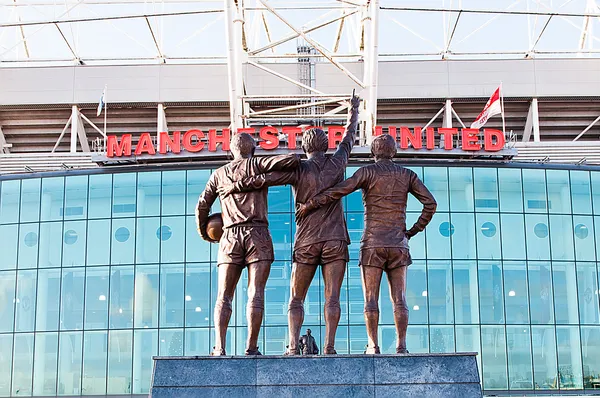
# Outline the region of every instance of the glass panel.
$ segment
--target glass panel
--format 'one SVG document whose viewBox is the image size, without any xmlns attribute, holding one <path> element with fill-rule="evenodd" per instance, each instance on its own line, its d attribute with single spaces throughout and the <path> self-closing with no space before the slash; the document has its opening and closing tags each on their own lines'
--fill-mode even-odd
<svg viewBox="0 0 600 398">
<path fill-rule="evenodd" d="M 350 194 L 345 197 L 344 209 L 347 211 L 359 212 L 363 212 L 364 208 L 362 200 L 362 194 L 361 189 Z M 358 167 L 346 167 L 346 178 L 350 178 L 358 169 Z"/>
<path fill-rule="evenodd" d="M 21 224 L 19 230 L 19 241 L 18 264 L 18 268 L 24 269 L 25 268 L 36 268 L 38 258 L 39 224 Z"/>
<path fill-rule="evenodd" d="M 450 324 L 454 323 L 452 284 L 452 270 L 449 262 L 437 261 L 428 261 L 428 289 L 429 311 L 430 324 Z"/>
<path fill-rule="evenodd" d="M 159 263 L 159 255 L 160 241 L 157 232 L 160 227 L 160 218 L 137 218 L 137 227 L 136 234 L 137 238 L 136 251 L 136 263 Z"/>
<path fill-rule="evenodd" d="M 60 269 L 47 269 L 38 271 L 36 323 L 35 327 L 36 331 L 55 331 L 59 329 L 59 319 L 61 271 Z"/>
<path fill-rule="evenodd" d="M 132 330 L 115 330 L 109 331 L 108 344 L 108 383 L 107 394 L 130 394 L 132 385 Z"/>
<path fill-rule="evenodd" d="M 577 263 L 577 284 L 578 294 L 580 323 L 585 324 L 600 324 L 600 313 L 598 291 L 598 285 L 596 277 L 596 263 Z"/>
<path fill-rule="evenodd" d="M 137 200 L 137 216 L 155 216 L 160 215 L 161 182 L 161 172 L 143 172 L 138 173 Z"/>
<path fill-rule="evenodd" d="M 288 263 L 276 262 L 272 265 L 265 291 L 265 313 L 263 325 L 287 325 L 287 320 L 288 305 L 290 293 L 290 281 L 291 265 Z M 342 315 L 341 322 L 347 321 L 347 313 Z M 325 299 L 322 296 L 322 301 Z M 347 302 L 346 307 L 347 310 Z"/>
<path fill-rule="evenodd" d="M 474 324 L 479 323 L 478 283 L 477 278 L 477 264 L 473 261 L 453 261 L 453 278 L 455 309 L 455 322 L 459 324 Z"/>
<path fill-rule="evenodd" d="M 63 236 L 62 235 L 63 249 L 63 266 L 81 266 L 85 265 L 86 235 L 86 221 L 69 221 L 64 223 Z M 106 245 L 103 251 L 108 251 Z M 98 242 L 93 242 L 94 246 Z"/>
<path fill-rule="evenodd" d="M 112 222 L 111 256 L 111 264 L 134 264 L 135 229 L 135 219 L 114 219 Z"/>
<path fill-rule="evenodd" d="M 507 326 L 506 332 L 507 336 L 508 358 L 508 370 L 510 383 L 509 388 L 512 390 L 529 390 L 533 389 L 532 359 L 531 348 L 531 337 L 528 324 L 527 326 Z"/>
<path fill-rule="evenodd" d="M 20 198 L 21 180 L 14 180 L 10 181 L 2 181 L 0 195 L 0 224 L 11 223 L 15 223 L 19 221 L 19 206 Z"/>
<path fill-rule="evenodd" d="M 493 168 L 474 168 L 474 175 L 475 185 L 474 187 L 475 203 L 474 203 L 476 211 L 481 212 L 496 212 L 499 210 L 498 189 L 498 182 L 497 169 Z"/>
<path fill-rule="evenodd" d="M 147 394 L 149 390 L 152 373 L 153 362 L 152 357 L 158 354 L 158 330 L 136 330 L 134 333 L 133 370 L 133 394 Z"/>
<path fill-rule="evenodd" d="M 500 239 L 501 235 L 499 217 L 495 214 L 476 214 L 476 221 L 477 251 L 477 255 L 479 259 L 485 259 L 496 260 L 501 258 L 501 246 Z M 512 246 L 507 249 L 512 251 Z M 508 235 L 511 235 L 510 230 Z"/>
<path fill-rule="evenodd" d="M 410 253 L 413 260 L 418 259 L 426 259 L 425 235 L 424 231 L 412 237 L 409 242 L 410 249 Z M 406 220 L 407 228 L 410 229 L 415 223 L 418 219 L 421 213 L 407 213 Z M 358 216 L 357 214 L 353 216 Z"/>
<path fill-rule="evenodd" d="M 526 258 L 525 237 L 525 231 L 524 216 L 521 214 L 501 214 L 501 223 L 503 258 L 509 260 L 523 260 Z"/>
<path fill-rule="evenodd" d="M 31 332 L 27 334 L 15 334 L 14 343 L 13 365 L 12 384 L 12 396 L 21 395 L 32 395 L 33 364 L 34 344 L 34 336 Z"/>
<path fill-rule="evenodd" d="M 20 208 L 21 222 L 35 222 L 39 221 L 40 211 L 40 191 L 41 179 L 26 179 L 22 180 L 21 193 L 21 204 Z"/>
<path fill-rule="evenodd" d="M 480 326 L 463 326 L 455 325 L 456 341 L 456 352 L 481 352 L 480 335 Z M 477 355 L 477 360 L 479 371 L 480 376 L 482 375 L 481 366 L 481 355 Z"/>
<path fill-rule="evenodd" d="M 159 284 L 158 265 L 137 265 L 135 272 L 135 286 L 134 290 L 135 294 L 135 309 L 134 324 L 136 328 L 143 327 L 151 328 L 158 326 L 158 288 Z"/>
<path fill-rule="evenodd" d="M 115 267 L 111 267 L 110 292 L 110 309 L 109 328 L 114 328 L 118 329 L 125 328 L 133 328 L 133 308 L 134 286 L 134 275 L 133 266 L 127 266 Z"/>
<path fill-rule="evenodd" d="M 437 203 L 437 211 L 449 211 L 448 178 L 448 169 L 443 167 L 424 167 L 424 183 L 436 199 Z"/>
<path fill-rule="evenodd" d="M 208 180 L 210 176 L 210 170 L 187 170 L 186 209 L 186 214 L 191 215 L 195 214 L 195 211 L 199 196 L 203 191 Z"/>
<path fill-rule="evenodd" d="M 291 187 L 289 186 L 274 186 L 269 188 L 268 199 L 268 213 L 285 212 L 291 212 L 292 207 L 291 202 L 292 198 Z"/>
<path fill-rule="evenodd" d="M 111 243 L 111 220 L 90 220 L 88 223 L 87 232 L 88 236 L 87 241 L 87 265 L 107 265 L 110 263 Z"/>
<path fill-rule="evenodd" d="M 474 217 L 474 214 L 462 213 L 452 213 L 450 218 L 451 223 L 454 227 L 454 233 L 451 234 L 452 248 L 452 259 L 476 259 L 476 246 L 475 241 L 476 237 Z"/>
<path fill-rule="evenodd" d="M 35 337 L 35 350 L 33 376 L 33 395 L 38 395 L 52 396 L 56 395 L 57 389 L 57 371 L 58 349 L 58 333 L 37 333 Z"/>
<path fill-rule="evenodd" d="M 504 390 L 508 389 L 506 348 L 505 331 L 503 326 L 481 326 L 481 331 L 483 378 L 483 388 L 486 390 Z"/>
<path fill-rule="evenodd" d="M 111 216 L 112 200 L 112 183 L 113 175 L 89 175 L 89 210 L 88 218 L 107 218 Z"/>
<path fill-rule="evenodd" d="M 574 233 L 575 237 L 573 239 L 575 243 L 575 259 L 581 261 L 596 261 L 593 228 L 593 218 L 590 216 L 573 216 Z"/>
<path fill-rule="evenodd" d="M 71 176 L 66 177 L 65 198 L 65 205 L 63 215 L 65 220 L 86 218 L 87 212 L 88 176 Z"/>
<path fill-rule="evenodd" d="M 568 216 L 550 215 L 550 228 L 551 246 L 552 260 L 574 260 L 574 252 L 572 216 Z"/>
<path fill-rule="evenodd" d="M 531 317 L 531 323 L 538 324 L 545 324 L 554 323 L 554 309 L 552 283 L 552 274 L 550 264 L 542 262 L 528 262 L 528 275 L 530 299 Z"/>
<path fill-rule="evenodd" d="M 422 208 L 422 204 L 412 195 L 408 195 L 407 210 L 407 211 L 411 211 L 420 212 Z M 415 172 L 420 180 L 423 181 L 423 168 L 421 167 L 412 166 L 410 167 L 405 167 Z"/>
<path fill-rule="evenodd" d="M 13 341 L 13 334 L 5 334 L 0 336 L 0 396 L 10 396 L 10 389 L 12 369 Z"/>
<path fill-rule="evenodd" d="M 49 223 L 40 223 L 39 256 L 39 268 L 61 267 L 63 223 L 62 222 L 53 222 Z"/>
<path fill-rule="evenodd" d="M 454 343 L 454 330 L 453 326 L 430 326 L 430 352 L 435 353 L 440 353 L 455 352 Z"/>
<path fill-rule="evenodd" d="M 85 305 L 85 329 L 108 329 L 108 309 L 109 287 L 109 267 L 91 267 L 86 269 L 86 286 L 85 290 L 86 294 Z"/>
<path fill-rule="evenodd" d="M 268 217 L 269 225 L 269 229 L 272 237 L 274 249 L 275 259 L 279 261 L 284 260 L 291 260 L 292 252 L 292 244 L 293 238 L 291 222 L 291 214 L 270 214 Z"/>
<path fill-rule="evenodd" d="M 558 353 L 558 365 L 560 385 L 560 389 L 583 389 L 582 363 L 580 347 L 581 347 L 579 326 L 557 326 L 556 330 Z"/>
<path fill-rule="evenodd" d="M 570 172 L 571 192 L 573 214 L 592 214 L 592 207 L 590 179 L 590 172 L 586 171 L 571 170 Z"/>
<path fill-rule="evenodd" d="M 63 216 L 64 192 L 64 177 L 56 177 L 52 178 L 46 178 L 42 179 L 41 213 L 41 221 L 47 221 L 62 220 Z"/>
<path fill-rule="evenodd" d="M 186 264 L 185 293 L 185 327 L 202 326 L 208 326 L 211 313 L 211 303 L 212 305 L 210 290 L 210 264 Z"/>
<path fill-rule="evenodd" d="M 526 169 L 522 170 L 523 176 L 524 197 L 525 209 L 526 212 L 537 213 L 544 213 L 548 212 L 548 205 L 546 195 L 546 187 L 545 170 L 536 170 Z M 557 203 L 558 207 L 556 208 L 560 208 L 560 203 Z"/>
<path fill-rule="evenodd" d="M 527 269 L 525 263 L 519 262 L 503 262 L 504 272 L 504 285 L 506 313 L 506 323 L 515 324 L 522 324 L 529 323 L 529 303 L 527 283 Z"/>
<path fill-rule="evenodd" d="M 286 351 L 287 339 L 287 327 L 266 327 L 262 330 L 264 330 L 265 344 L 264 355 L 281 355 Z M 319 353 L 321 350 L 319 348 Z M 312 328 L 311 333 L 312 335 Z"/>
<path fill-rule="evenodd" d="M 0 332 L 12 332 L 14 324 L 14 314 L 16 302 L 15 294 L 16 280 L 16 271 L 2 271 L 0 274 L 0 295 L 3 299 L 0 302 Z M 0 372 L 0 377 L 2 373 Z"/>
<path fill-rule="evenodd" d="M 61 330 L 83 330 L 83 308 L 84 292 L 85 272 L 85 268 L 64 268 L 62 274 L 61 317 Z"/>
<path fill-rule="evenodd" d="M 575 263 L 561 263 L 555 262 L 553 265 L 553 278 L 555 315 L 557 324 L 574 324 L 578 323 L 578 299 L 575 267 Z"/>
<path fill-rule="evenodd" d="M 450 196 L 450 208 L 454 211 L 474 211 L 473 172 L 471 168 L 463 167 L 449 167 L 449 174 Z"/>
<path fill-rule="evenodd" d="M 502 268 L 500 263 L 486 262 L 478 262 L 479 293 L 480 309 L 481 323 L 492 324 L 502 323 L 504 320 L 504 298 L 503 289 Z"/>
<path fill-rule="evenodd" d="M 500 212 L 523 212 L 523 184 L 521 178 L 521 169 L 502 169 L 498 169 L 498 175 L 500 199 Z"/>
<path fill-rule="evenodd" d="M 550 258 L 549 235 L 548 218 L 546 215 L 540 215 L 526 214 L 526 224 L 527 256 L 529 260 L 549 260 Z"/>
<path fill-rule="evenodd" d="M 349 253 L 351 259 L 358 259 L 359 257 L 360 242 L 364 228 L 364 219 L 362 213 L 348 213 L 346 217 L 348 232 L 350 238 Z M 600 230 L 600 220 L 598 224 Z M 449 239 L 447 244 L 449 247 Z"/>
<path fill-rule="evenodd" d="M 107 357 L 108 337 L 106 331 L 94 331 L 90 332 L 84 332 L 83 351 L 83 370 L 82 391 L 84 395 L 102 395 L 106 393 L 106 367 Z"/>
<path fill-rule="evenodd" d="M 571 213 L 571 192 L 569 178 L 569 172 L 565 170 L 546 170 L 547 178 L 549 213 L 556 213 L 567 214 Z"/>
<path fill-rule="evenodd" d="M 160 271 L 160 327 L 180 327 L 184 326 L 184 297 L 182 293 L 184 292 L 184 264 L 162 264 Z M 204 286 L 205 290 L 208 285 L 208 280 L 206 285 Z"/>
<path fill-rule="evenodd" d="M 183 262 L 184 260 L 186 240 L 185 239 L 185 217 L 163 217 L 161 220 L 161 225 L 156 232 L 156 235 L 159 239 L 161 246 L 161 262 Z M 201 241 L 201 240 L 196 232 L 196 239 L 189 242 L 189 245 L 197 249 L 198 245 L 195 243 Z"/>
<path fill-rule="evenodd" d="M 196 226 L 195 216 L 187 216 L 185 229 L 186 233 L 185 240 L 185 262 L 208 262 L 211 258 L 211 246 L 214 247 L 215 253 L 218 249 L 218 245 L 214 244 L 212 245 L 208 242 L 200 238 Z"/>
<path fill-rule="evenodd" d="M 408 350 L 412 353 L 429 353 L 429 341 L 428 326 L 424 325 L 409 325 L 407 331 L 407 346 Z M 366 335 L 365 337 L 365 343 L 363 347 L 363 352 L 366 345 Z M 361 353 L 358 349 L 355 353 Z M 352 347 L 352 340 L 350 343 Z"/>
<path fill-rule="evenodd" d="M 179 171 L 168 171 L 162 172 L 161 204 L 161 215 L 181 215 L 185 213 L 185 206 L 186 174 L 185 170 Z"/>
<path fill-rule="evenodd" d="M 199 328 L 197 329 L 189 328 L 185 330 L 185 348 L 184 355 L 189 356 L 199 356 L 208 355 L 211 351 L 209 339 L 210 329 L 206 328 Z M 229 328 L 227 335 L 227 341 L 228 345 L 227 352 L 231 352 L 231 342 L 232 334 L 231 332 L 232 328 Z"/>
<path fill-rule="evenodd" d="M 349 323 L 353 324 L 364 324 L 364 299 L 362 287 L 360 267 L 358 265 L 358 260 L 351 260 L 348 265 L 347 271 L 348 285 L 349 317 Z M 427 285 L 426 279 L 427 280 L 424 261 L 416 262 L 423 273 L 422 276 L 426 280 L 420 286 Z M 428 309 L 426 305 L 423 307 L 419 307 L 419 311 L 425 311 L 427 314 L 421 314 L 417 316 L 422 320 L 428 318 Z M 412 318 L 416 311 L 414 305 L 408 309 L 412 309 L 410 315 L 411 323 L 416 318 Z M 411 288 L 411 284 L 407 283 L 407 292 Z M 410 272 L 412 264 L 407 271 Z M 416 295 L 421 294 L 417 290 Z"/>
<path fill-rule="evenodd" d="M 557 365 L 556 348 L 555 331 L 554 326 L 545 327 L 539 326 L 532 326 L 533 365 L 534 367 L 534 388 L 537 390 L 551 390 L 558 389 L 557 374 Z"/>
<path fill-rule="evenodd" d="M 112 212 L 113 217 L 131 217 L 136 215 L 136 173 L 128 173 L 126 174 L 114 174 L 113 179 L 113 189 Z"/>
<path fill-rule="evenodd" d="M 17 269 L 17 254 L 18 238 L 19 236 L 17 223 L 12 225 L 0 225 L 0 253 L 3 253 L 0 257 L 0 270 L 13 269 Z"/>
<path fill-rule="evenodd" d="M 447 213 L 436 213 L 426 231 L 427 255 L 429 259 L 448 259 L 451 257 L 450 242 L 450 236 L 455 232 L 455 227 L 450 222 Z"/>
<path fill-rule="evenodd" d="M 600 327 L 596 326 L 581 326 L 581 336 L 583 359 L 583 370 L 584 388 L 597 390 L 600 389 Z"/>
<path fill-rule="evenodd" d="M 593 208 L 593 212 L 597 214 L 600 210 L 600 172 L 591 172 L 592 194 Z"/>
<path fill-rule="evenodd" d="M 414 261 L 412 265 L 408 269 L 407 281 L 408 281 L 406 288 L 406 299 L 410 314 L 410 324 L 428 324 L 428 317 L 427 294 L 428 296 L 427 279 L 426 267 L 424 261 Z M 354 298 L 359 306 L 360 296 Z M 346 288 L 345 284 L 342 289 Z"/>
<path fill-rule="evenodd" d="M 15 332 L 25 332 L 34 331 L 36 296 L 37 274 L 36 269 L 27 271 L 18 271 L 17 276 L 16 305 L 15 326 Z"/>
<path fill-rule="evenodd" d="M 368 343 L 368 341 L 365 326 L 349 326 L 350 346 L 350 354 L 363 354 Z M 407 346 L 412 348 L 412 345 L 409 344 L 408 330 L 407 332 Z M 427 332 L 427 330 L 424 331 Z"/>
<path fill-rule="evenodd" d="M 159 346 L 159 355 L 164 356 L 184 356 L 183 345 L 183 335 L 184 329 L 160 329 L 159 332 L 160 339 Z"/>
</svg>

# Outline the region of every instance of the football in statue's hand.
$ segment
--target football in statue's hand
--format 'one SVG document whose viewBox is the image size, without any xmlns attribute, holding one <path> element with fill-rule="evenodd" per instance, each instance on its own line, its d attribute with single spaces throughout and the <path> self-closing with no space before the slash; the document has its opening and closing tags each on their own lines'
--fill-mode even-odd
<svg viewBox="0 0 600 398">
<path fill-rule="evenodd" d="M 217 243 L 223 235 L 223 221 L 221 213 L 216 213 L 209 216 L 207 221 L 206 228 L 206 232 L 209 238 Z"/>
</svg>

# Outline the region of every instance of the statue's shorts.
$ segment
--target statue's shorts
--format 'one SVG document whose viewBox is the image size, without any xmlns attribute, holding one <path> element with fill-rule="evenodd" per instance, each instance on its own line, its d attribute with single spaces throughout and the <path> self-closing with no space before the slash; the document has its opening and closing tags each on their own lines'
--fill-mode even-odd
<svg viewBox="0 0 600 398">
<path fill-rule="evenodd" d="M 262 261 L 274 261 L 274 255 L 272 239 L 267 227 L 247 226 L 234 226 L 225 229 L 219 243 L 218 264 L 236 264 L 243 267 L 255 262 Z"/>
<path fill-rule="evenodd" d="M 293 260 L 295 263 L 309 265 L 325 265 L 337 261 L 349 262 L 348 244 L 344 241 L 336 240 L 332 241 L 326 241 L 295 248 L 293 255 Z"/>
<path fill-rule="evenodd" d="M 407 266 L 413 263 L 408 249 L 395 247 L 384 247 L 380 248 L 362 248 L 360 251 L 360 255 L 359 266 L 368 266 L 380 268 L 387 270 Z"/>
</svg>

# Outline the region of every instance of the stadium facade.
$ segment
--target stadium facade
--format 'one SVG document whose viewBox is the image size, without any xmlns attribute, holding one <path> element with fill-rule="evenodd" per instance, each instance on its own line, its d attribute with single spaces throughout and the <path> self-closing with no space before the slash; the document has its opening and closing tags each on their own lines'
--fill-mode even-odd
<svg viewBox="0 0 600 398">
<path fill-rule="evenodd" d="M 600 64 L 597 59 L 579 58 L 476 60 L 375 61 L 367 45 L 363 60 L 343 62 L 344 74 L 337 63 L 327 63 L 313 46 L 299 46 L 291 62 L 253 63 L 208 63 L 139 65 L 0 67 L 0 396 L 148 395 L 153 355 L 209 355 L 214 337 L 213 305 L 216 297 L 216 247 L 198 238 L 194 217 L 195 202 L 213 170 L 228 161 L 223 130 L 252 129 L 261 145 L 258 156 L 299 151 L 299 137 L 285 133 L 300 125 L 331 125 L 332 141 L 347 117 L 342 103 L 356 87 L 365 100 L 359 136 L 346 175 L 369 162 L 369 131 L 401 132 L 403 128 L 457 129 L 451 143 L 437 133 L 418 150 L 413 143 L 398 152 L 397 160 L 414 170 L 437 198 L 438 211 L 427 230 L 410 241 L 414 263 L 409 267 L 407 296 L 410 312 L 408 347 L 412 353 L 476 351 L 485 394 L 598 394 L 600 388 L 600 147 L 596 123 L 600 120 Z M 294 203 L 290 187 L 272 187 L 269 192 L 269 224 L 275 247 L 275 260 L 267 286 L 265 316 L 259 344 L 264 354 L 280 354 L 285 350 L 291 262 L 295 228 Z M 363 353 L 366 344 L 361 283 L 357 261 L 359 240 L 363 229 L 363 208 L 359 191 L 342 200 L 352 244 L 341 300 L 342 316 L 336 338 L 337 353 Z M 504 148 L 486 147 L 486 132 L 477 137 L 483 148 L 466 150 L 460 135 L 502 81 L 505 114 L 488 120 L 486 129 L 505 132 Z M 243 355 L 246 332 L 244 278 L 238 286 L 226 352 Z M 317 276 L 308 294 L 304 329 L 310 328 L 321 346 L 324 328 L 322 278 Z M 380 338 L 382 353 L 393 353 L 395 332 L 387 289 L 382 289 Z M 420 203 L 410 199 L 407 222 L 418 219 Z M 99 117 L 96 112 L 102 87 L 108 87 L 107 104 Z M 161 132 L 182 144 L 161 147 Z M 132 155 L 127 154 L 125 141 L 131 140 Z M 363 87 L 354 78 L 364 76 Z"/>
</svg>

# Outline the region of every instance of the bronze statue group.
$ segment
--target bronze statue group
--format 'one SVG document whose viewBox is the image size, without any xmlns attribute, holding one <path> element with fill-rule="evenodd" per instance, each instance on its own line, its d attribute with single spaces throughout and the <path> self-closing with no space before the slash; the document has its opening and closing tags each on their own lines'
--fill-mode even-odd
<svg viewBox="0 0 600 398">
<path fill-rule="evenodd" d="M 216 243 L 207 230 L 210 208 L 217 198 L 221 201 L 223 233 L 219 240 L 218 269 L 218 291 L 215 313 L 216 340 L 212 355 L 225 355 L 225 337 L 231 315 L 234 291 L 244 268 L 248 268 L 248 300 L 247 304 L 248 338 L 245 355 L 259 355 L 258 336 L 263 317 L 265 286 L 274 257 L 273 246 L 267 223 L 267 195 L 269 186 L 290 184 L 293 190 L 296 204 L 296 231 L 291 279 L 291 294 L 288 313 L 289 343 L 285 355 L 299 355 L 305 344 L 299 335 L 304 318 L 304 302 L 311 282 L 320 264 L 324 283 L 325 302 L 324 315 L 326 328 L 323 355 L 335 354 L 335 336 L 340 317 L 340 292 L 349 256 L 348 247 L 350 242 L 341 201 L 342 197 L 361 188 L 365 211 L 363 236 L 361 240 L 359 264 L 365 301 L 364 313 L 368 339 L 366 354 L 378 354 L 379 291 L 383 272 L 387 273 L 397 335 L 396 353 L 407 353 L 406 340 L 408 309 L 405 296 L 407 268 L 411 263 L 408 241 L 427 226 L 436 211 L 436 200 L 414 172 L 393 162 L 397 147 L 395 139 L 387 134 L 376 137 L 370 146 L 375 163 L 359 168 L 350 179 L 344 180 L 344 174 L 356 136 L 360 99 L 354 95 L 351 100 L 350 119 L 342 140 L 334 154 L 327 155 L 328 137 L 322 129 L 314 128 L 302 134 L 302 148 L 308 158 L 302 161 L 295 155 L 254 157 L 255 139 L 247 133 L 233 135 L 230 147 L 234 160 L 214 172 L 199 199 L 196 212 L 198 232 L 206 240 Z M 410 229 L 406 229 L 406 207 L 409 192 L 424 205 L 419 219 Z"/>
</svg>

